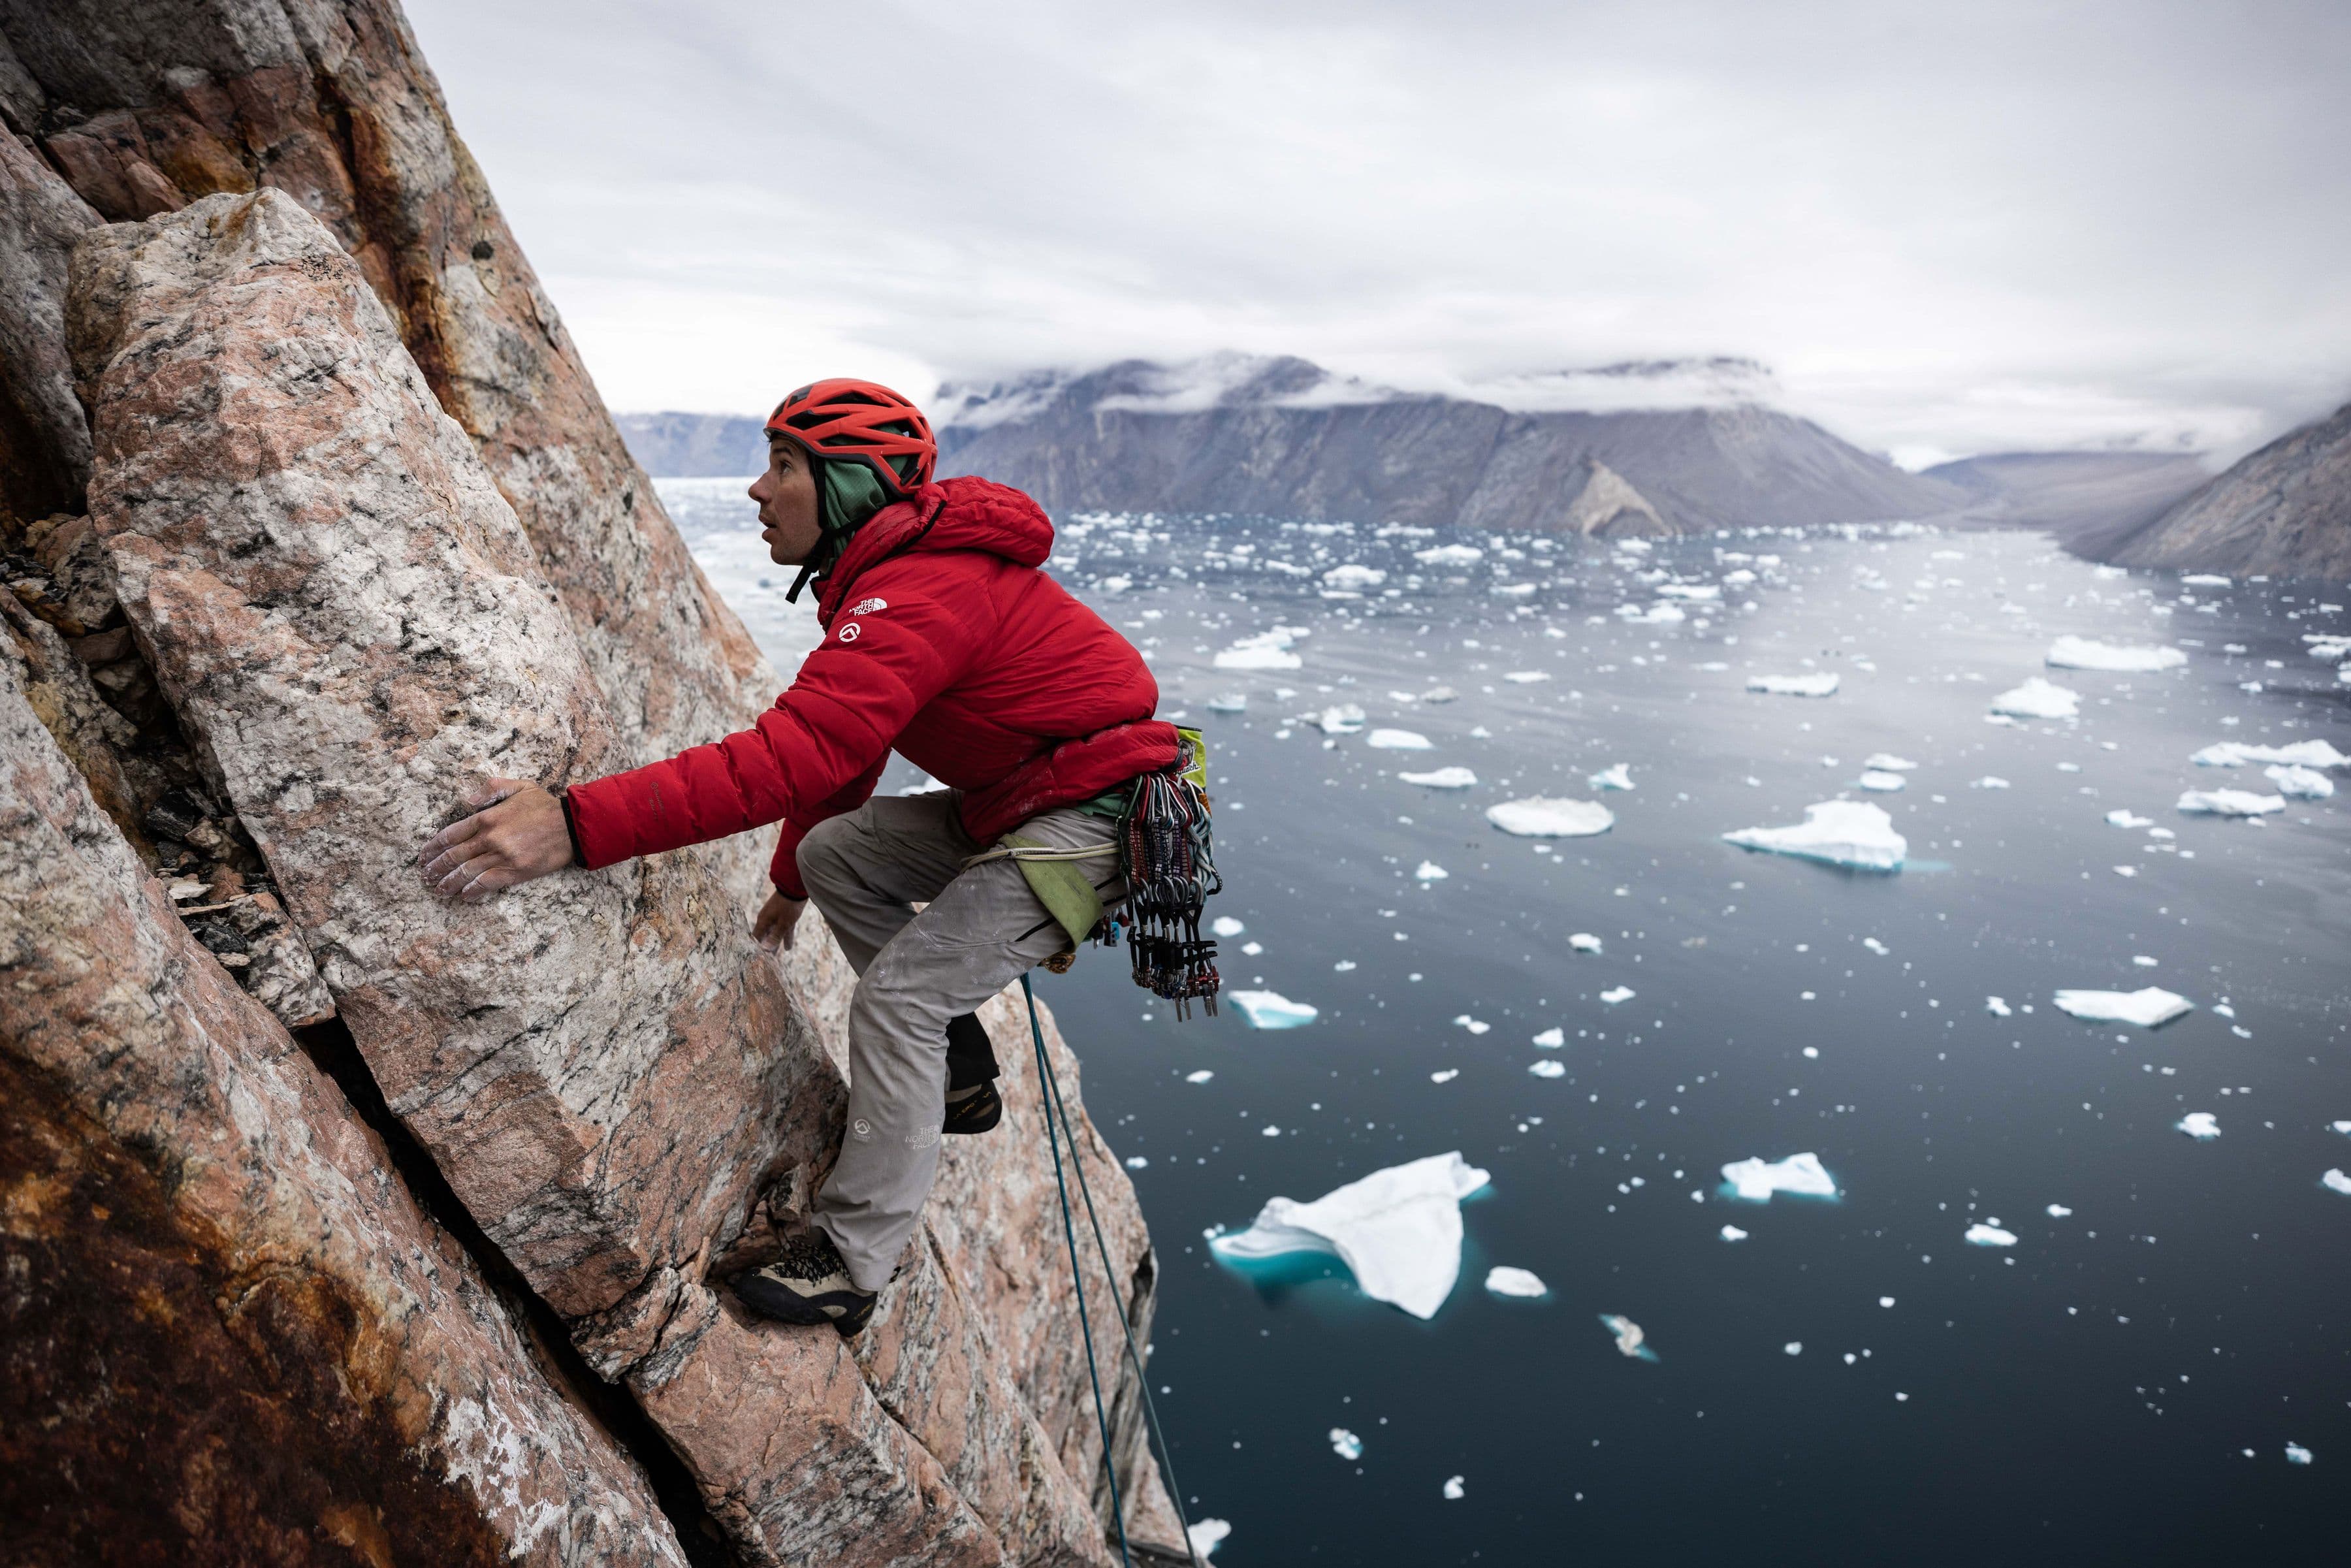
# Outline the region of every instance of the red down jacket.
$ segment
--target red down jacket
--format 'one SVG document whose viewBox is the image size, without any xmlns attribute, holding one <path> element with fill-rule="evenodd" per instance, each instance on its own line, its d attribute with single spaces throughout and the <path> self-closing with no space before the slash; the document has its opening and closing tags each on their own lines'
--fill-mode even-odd
<svg viewBox="0 0 2351 1568">
<path fill-rule="evenodd" d="M 1179 744 L 1173 726 L 1154 720 L 1157 685 L 1134 646 L 1037 568 L 1051 550 L 1051 523 L 1025 493 L 969 476 L 933 484 L 874 515 L 853 537 L 833 570 L 818 585 L 817 615 L 825 635 L 791 685 L 749 731 L 568 790 L 571 819 L 585 865 L 592 868 L 783 821 L 770 878 L 785 894 L 805 897 L 795 860 L 799 841 L 818 822 L 868 800 L 893 748 L 941 781 L 960 789 L 963 826 L 984 845 L 1037 813 L 1092 796 L 1175 760 Z"/>
</svg>

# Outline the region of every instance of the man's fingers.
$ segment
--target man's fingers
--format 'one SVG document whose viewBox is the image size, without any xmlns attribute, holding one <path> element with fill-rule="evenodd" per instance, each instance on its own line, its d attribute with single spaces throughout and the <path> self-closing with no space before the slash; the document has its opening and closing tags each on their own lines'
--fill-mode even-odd
<svg viewBox="0 0 2351 1568">
<path fill-rule="evenodd" d="M 479 813 L 461 819 L 444 828 L 427 841 L 420 853 L 420 861 L 428 863 L 451 848 L 470 839 L 484 827 Z"/>
</svg>

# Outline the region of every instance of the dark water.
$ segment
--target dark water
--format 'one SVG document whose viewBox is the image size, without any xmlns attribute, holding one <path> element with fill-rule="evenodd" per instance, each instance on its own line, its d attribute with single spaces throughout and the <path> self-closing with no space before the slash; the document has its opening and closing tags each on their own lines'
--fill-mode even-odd
<svg viewBox="0 0 2351 1568">
<path fill-rule="evenodd" d="M 1134 1173 L 1165 1265 L 1153 1375 L 1190 1511 L 1232 1521 L 1217 1563 L 2341 1563 L 2351 1545 L 2351 1201 L 2319 1178 L 2351 1163 L 2351 838 L 2339 800 L 2297 801 L 2260 825 L 2178 813 L 2183 789 L 2273 789 L 2259 768 L 2198 768 L 2189 754 L 2215 741 L 2351 743 L 2351 688 L 2305 652 L 2304 633 L 2351 629 L 2306 586 L 2183 587 L 2170 576 L 2102 571 L 2018 534 L 1725 537 L 1662 546 L 1646 559 L 1569 548 L 1499 562 L 1530 598 L 1492 594 L 1498 538 L 1473 570 L 1420 568 L 1409 552 L 1443 542 L 1235 518 L 1100 522 L 1062 544 L 1063 577 L 1151 653 L 1166 700 L 1210 732 L 1226 894 L 1211 907 L 1247 922 L 1223 972 L 1322 1009 L 1305 1029 L 1258 1032 L 1236 1014 L 1179 1025 L 1102 951 L 1040 986 L 1084 1058 L 1087 1103 Z M 1268 1197 L 1310 1198 L 1382 1166 L 1457 1148 L 1492 1180 L 1468 1206 L 1460 1284 L 1430 1322 L 1367 1301 L 1330 1268 L 1253 1281 L 1210 1260 L 1203 1232 L 1246 1226 Z M 1884 805 L 1911 845 L 1906 871 L 1876 876 L 1734 849 L 1721 831 L 1789 822 L 1839 794 Z M 1603 800 L 1614 828 L 1541 852 L 1486 824 L 1487 805 L 1535 794 Z M 1841 1199 L 1740 1204 L 1719 1192 L 1723 1163 L 1811 1151 L 1838 1180 Z M 2054 989 L 2151 986 L 2182 993 L 2198 1010 L 2158 1030 L 2079 1022 L 2053 1009 Z M 2187 667 L 2154 675 L 2043 670 L 2042 653 L 2065 633 L 2186 649 Z M 1987 724 L 1991 696 L 2037 674 L 2083 695 L 2079 721 Z M 1212 651 L 1278 624 L 1308 628 L 1295 673 L 1213 672 Z M 1342 701 L 1436 743 L 1411 754 L 1285 722 Z M 1651 572 L 1701 585 L 1759 571 L 1677 622 L 1628 624 L 1614 611 L 1656 602 Z M 713 572 L 771 641 L 799 635 L 745 568 Z M 1747 674 L 1840 674 L 1824 700 L 1747 694 Z M 1390 573 L 1359 600 L 1267 562 L 1319 571 L 1353 560 Z M 1855 790 L 1863 758 L 1885 750 L 1917 762 L 1899 794 Z M 1480 1284 L 1495 1263 L 1533 1270 L 1547 1299 L 1499 1300 Z M 1450 764 L 1475 769 L 1477 788 L 1445 794 L 1392 777 Z M 1656 1363 L 1619 1355 L 1601 1312 L 1641 1323 Z M 1965 1245 L 1968 1225 L 1998 1218 L 2013 1248 Z M 1585 776 L 1622 761 L 1637 789 L 1604 794 Z M 1444 706 L 1392 700 L 1441 682 L 1460 694 Z M 2174 1128 L 2200 1110 L 2222 1133 L 2199 1144 Z M 734 522 L 682 497 L 688 530 Z M 1207 697 L 1246 691 L 1246 715 L 1209 715 Z M 2177 836 L 2106 825 L 2123 807 Z M 1359 1461 L 1332 1452 L 1332 1427 L 1362 1437 Z"/>
</svg>

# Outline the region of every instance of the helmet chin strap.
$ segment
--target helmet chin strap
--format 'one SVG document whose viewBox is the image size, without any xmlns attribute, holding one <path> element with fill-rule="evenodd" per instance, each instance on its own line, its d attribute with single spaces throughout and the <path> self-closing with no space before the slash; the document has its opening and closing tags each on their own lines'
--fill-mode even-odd
<svg viewBox="0 0 2351 1568">
<path fill-rule="evenodd" d="M 820 538 L 785 598 L 793 603 L 809 582 L 830 570 L 837 562 L 852 535 L 893 497 L 864 463 L 831 461 L 811 453 L 818 499 Z"/>
</svg>

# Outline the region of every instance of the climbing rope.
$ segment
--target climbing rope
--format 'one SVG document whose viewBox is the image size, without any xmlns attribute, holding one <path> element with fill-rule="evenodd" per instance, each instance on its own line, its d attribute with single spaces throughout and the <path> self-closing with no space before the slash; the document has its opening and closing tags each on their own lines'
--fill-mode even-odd
<svg viewBox="0 0 2351 1568">
<path fill-rule="evenodd" d="M 1030 978 L 1024 971 L 1020 981 L 1028 1007 L 1055 1172 L 1099 1427 L 1123 1563 L 1132 1568 L 1115 1464 L 1085 1301 L 1081 1270 L 1060 1149 L 1060 1134 L 1066 1134 L 1082 1197 L 1130 1360 L 1134 1367 L 1152 1437 L 1156 1441 L 1170 1495 L 1183 1530 L 1186 1553 L 1193 1568 L 1204 1568 L 1191 1540 L 1190 1526 L 1169 1449 L 1158 1419 L 1140 1352 L 1134 1343 L 1129 1313 L 1117 1291 L 1116 1277 L 1078 1152 L 1078 1140 L 1045 1048 Z"/>
</svg>

